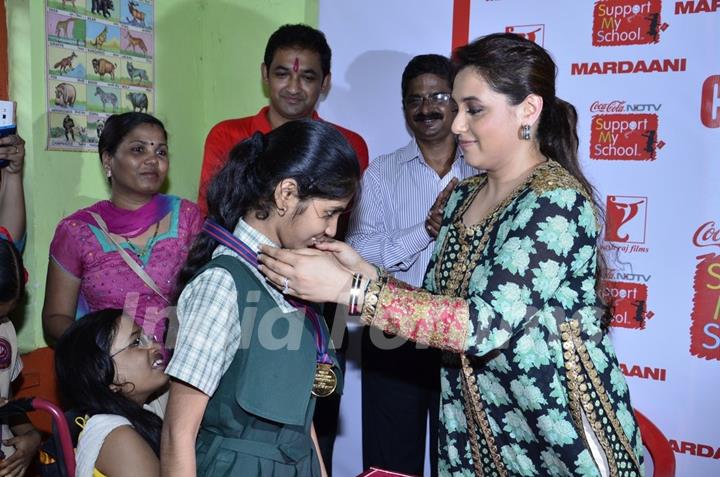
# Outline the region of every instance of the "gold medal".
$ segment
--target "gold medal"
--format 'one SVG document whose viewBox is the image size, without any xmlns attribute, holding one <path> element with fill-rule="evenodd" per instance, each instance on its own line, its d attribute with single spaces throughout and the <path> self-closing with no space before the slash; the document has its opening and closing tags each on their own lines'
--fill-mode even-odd
<svg viewBox="0 0 720 477">
<path fill-rule="evenodd" d="M 317 366 L 312 389 L 312 394 L 317 397 L 326 397 L 330 395 L 335 391 L 337 384 L 337 377 L 332 368 L 332 364 L 324 363 L 318 363 Z"/>
</svg>

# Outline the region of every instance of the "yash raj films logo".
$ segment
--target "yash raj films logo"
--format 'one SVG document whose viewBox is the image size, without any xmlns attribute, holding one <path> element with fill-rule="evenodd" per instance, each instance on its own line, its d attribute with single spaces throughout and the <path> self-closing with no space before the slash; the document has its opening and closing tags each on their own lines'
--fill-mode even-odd
<svg viewBox="0 0 720 477">
<path fill-rule="evenodd" d="M 608 242 L 614 242 L 610 246 L 605 248 L 617 250 L 621 252 L 630 253 L 638 252 L 642 253 L 647 252 L 649 248 L 641 246 L 646 242 L 646 231 L 648 198 L 640 196 L 627 196 L 609 195 L 606 202 L 606 219 L 604 239 Z"/>
<path fill-rule="evenodd" d="M 595 2 L 593 14 L 593 34 L 592 45 L 597 46 L 612 46 L 650 44 L 659 42 L 660 31 L 664 31 L 669 26 L 665 23 L 661 23 L 661 0 L 605 0 Z"/>
<path fill-rule="evenodd" d="M 506 26 L 505 32 L 509 33 L 513 33 L 523 37 L 541 46 L 544 46 L 544 38 L 545 24 L 536 24 L 534 25 L 526 25 Z"/>
<path fill-rule="evenodd" d="M 694 356 L 706 359 L 720 360 L 720 256 L 717 252 L 720 248 L 720 228 L 715 221 L 710 221 L 701 225 L 696 231 L 693 237 L 693 244 L 697 247 L 707 249 L 707 253 L 699 256 L 693 281 L 694 291 L 690 333 L 691 337 L 690 353 Z"/>
<path fill-rule="evenodd" d="M 665 146 L 665 142 L 658 139 L 658 130 L 659 122 L 658 115 L 654 113 L 660 110 L 661 104 L 629 104 L 625 101 L 613 101 L 606 103 L 596 101 L 591 105 L 590 112 L 595 113 L 591 118 L 590 151 L 590 158 L 594 160 L 617 160 L 652 161 L 656 159 L 657 149 L 661 149 Z"/>
</svg>

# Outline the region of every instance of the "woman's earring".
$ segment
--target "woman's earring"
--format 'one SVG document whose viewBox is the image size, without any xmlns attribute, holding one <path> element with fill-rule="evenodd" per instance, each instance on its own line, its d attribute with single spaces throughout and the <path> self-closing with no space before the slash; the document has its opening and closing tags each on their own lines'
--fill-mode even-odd
<svg viewBox="0 0 720 477">
<path fill-rule="evenodd" d="M 281 218 L 282 217 L 284 216 L 286 212 L 286 208 L 281 207 L 277 207 L 278 214 Z"/>
<path fill-rule="evenodd" d="M 523 124 L 520 128 L 520 139 L 524 140 L 525 141 L 529 141 L 530 139 L 530 125 L 528 124 Z"/>
<path fill-rule="evenodd" d="M 531 138 L 531 126 L 527 124 L 522 124 L 520 130 L 520 138 L 523 140 L 530 140 Z"/>
</svg>

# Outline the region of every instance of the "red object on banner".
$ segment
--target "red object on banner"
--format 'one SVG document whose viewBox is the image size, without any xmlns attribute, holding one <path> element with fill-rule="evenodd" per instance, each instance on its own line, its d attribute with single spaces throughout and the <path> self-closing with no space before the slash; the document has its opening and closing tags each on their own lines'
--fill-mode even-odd
<svg viewBox="0 0 720 477">
<path fill-rule="evenodd" d="M 708 359 L 720 360 L 720 255 L 712 253 L 697 257 L 701 260 L 697 265 L 694 280 L 693 308 L 691 314 L 691 340 L 690 353 L 697 357 Z"/>
<path fill-rule="evenodd" d="M 411 475 L 379 469 L 372 467 L 361 474 L 358 475 L 358 477 L 416 477 Z"/>
<path fill-rule="evenodd" d="M 643 444 L 648 450 L 652 458 L 653 468 L 653 472 L 652 477 L 674 477 L 676 466 L 674 452 L 668 440 L 659 428 L 651 421 L 639 411 L 635 408 L 634 413 L 640 429 Z"/>
<path fill-rule="evenodd" d="M 612 304 L 612 312 L 613 318 L 611 326 L 638 329 L 645 329 L 646 320 L 652 316 L 647 313 L 647 302 L 648 296 L 647 289 L 647 285 L 639 283 L 614 281 L 604 280 L 602 291 L 605 299 Z"/>
<path fill-rule="evenodd" d="M 590 152 L 590 158 L 597 160 L 633 160 L 638 161 L 655 160 L 658 138 L 658 118 L 657 114 L 634 113 L 632 114 L 607 114 L 593 115 L 591 123 Z"/>
<path fill-rule="evenodd" d="M 606 0 L 596 2 L 593 14 L 593 32 L 592 45 L 601 47 L 608 46 L 635 45 L 657 43 L 659 42 L 660 31 L 664 31 L 668 25 L 661 23 L 661 0 Z"/>
</svg>

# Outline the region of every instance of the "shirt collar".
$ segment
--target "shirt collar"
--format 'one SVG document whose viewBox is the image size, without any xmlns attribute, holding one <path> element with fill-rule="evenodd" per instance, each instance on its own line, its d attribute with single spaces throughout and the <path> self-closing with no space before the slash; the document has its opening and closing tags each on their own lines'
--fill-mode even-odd
<svg viewBox="0 0 720 477">
<path fill-rule="evenodd" d="M 260 232 L 255 229 L 241 218 L 240 219 L 232 234 L 246 244 L 253 252 L 258 253 L 261 245 L 266 245 L 274 247 L 280 247 L 270 239 Z"/>
<path fill-rule="evenodd" d="M 410 142 L 400 150 L 400 162 L 405 163 L 414 160 L 425 162 L 422 156 L 422 153 L 417 142 L 415 138 L 412 138 Z M 456 147 L 455 159 L 453 163 L 453 166 L 458 163 L 459 163 L 458 159 L 462 160 L 464 157 L 462 151 L 460 147 Z"/>
<path fill-rule="evenodd" d="M 270 107 L 267 105 L 262 108 L 252 119 L 252 129 L 255 131 L 259 131 L 264 133 L 268 133 L 273 129 L 270 123 L 268 115 Z M 318 114 L 314 109 L 310 118 L 314 120 L 319 120 L 321 119 Z"/>
<path fill-rule="evenodd" d="M 279 246 L 263 234 L 252 227 L 240 217 L 237 225 L 233 231 L 233 235 L 242 241 L 254 252 L 258 253 L 261 245 L 267 245 L 277 247 Z M 281 310 L 285 313 L 296 311 L 296 308 L 286 301 L 284 297 L 280 292 L 267 282 L 264 276 L 254 267 L 248 264 L 251 272 L 257 276 L 268 292 Z M 244 261 L 242 257 L 239 258 Z"/>
</svg>

